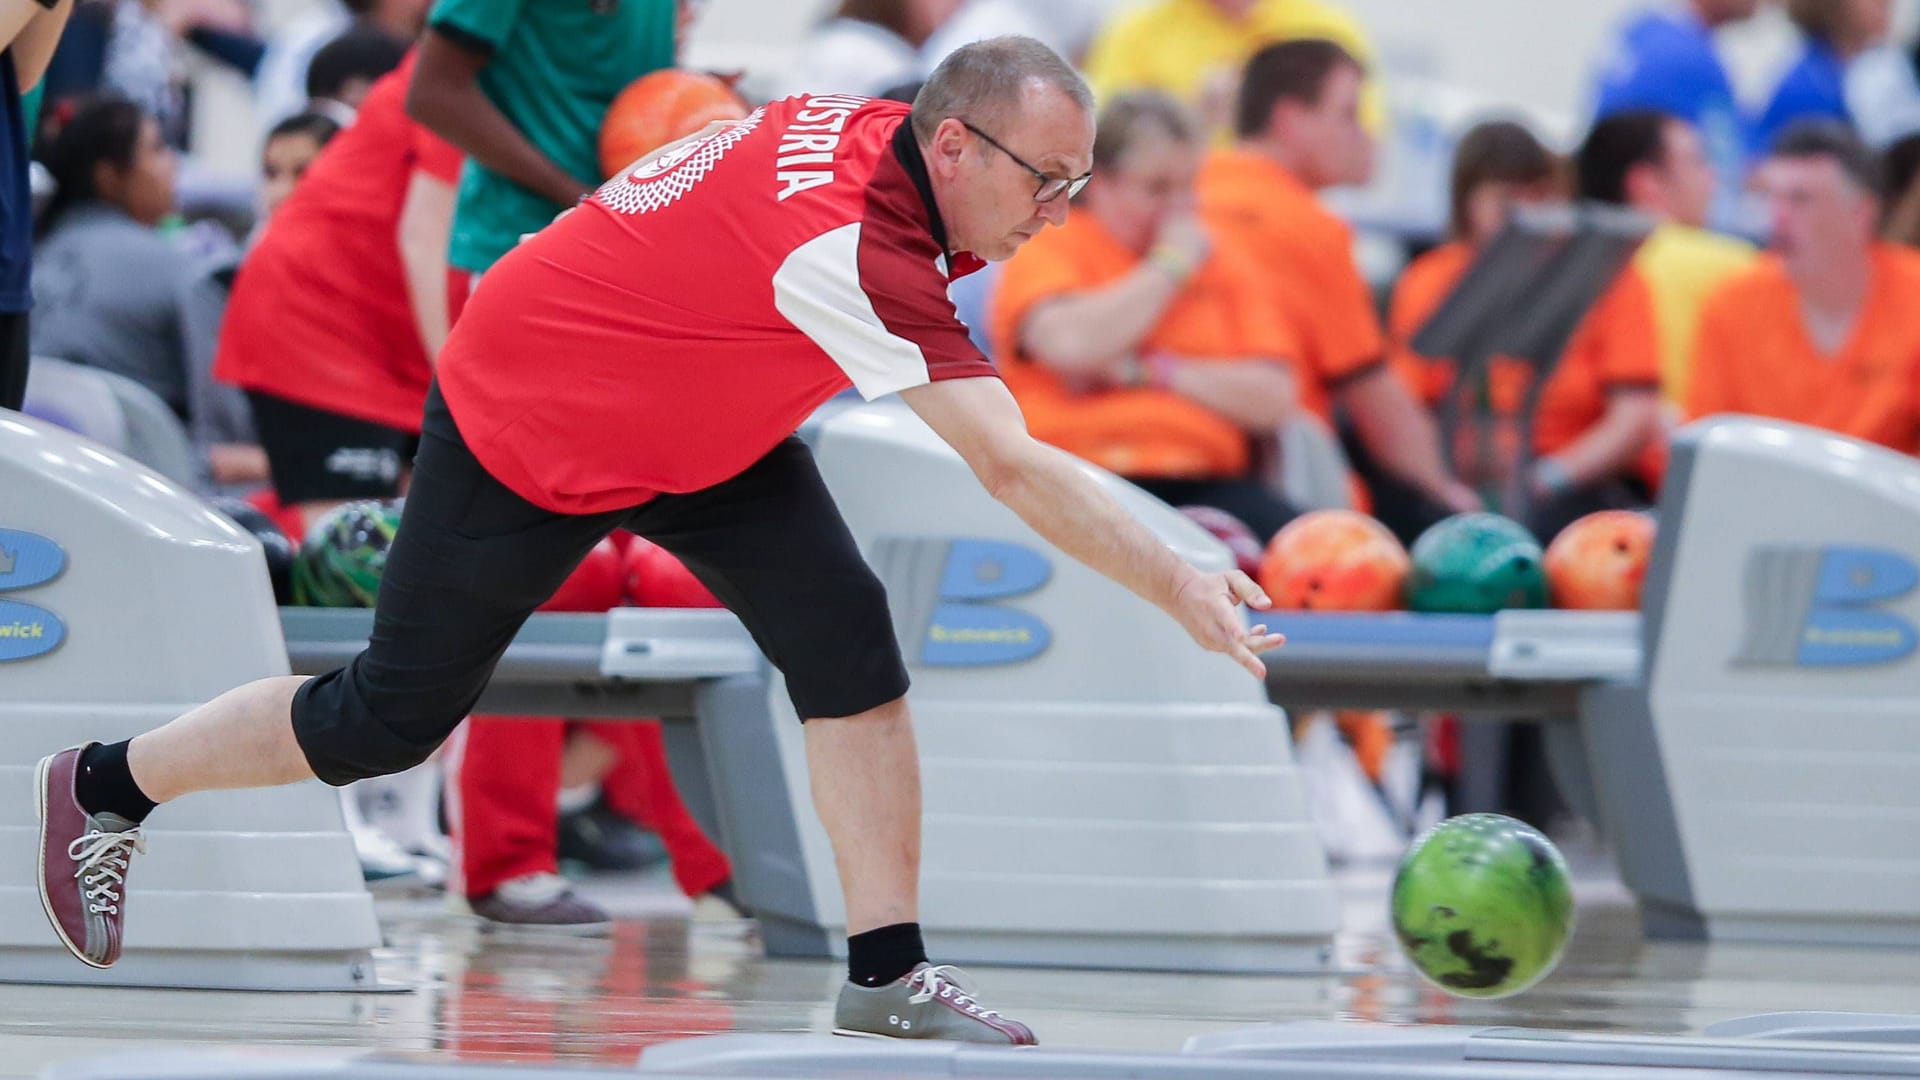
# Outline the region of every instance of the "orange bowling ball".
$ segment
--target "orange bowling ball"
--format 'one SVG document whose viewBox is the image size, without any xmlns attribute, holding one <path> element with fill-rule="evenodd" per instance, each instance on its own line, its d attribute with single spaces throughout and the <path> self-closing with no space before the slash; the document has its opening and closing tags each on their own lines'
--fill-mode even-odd
<svg viewBox="0 0 1920 1080">
<path fill-rule="evenodd" d="M 693 134 L 712 121 L 741 119 L 749 114 L 744 102 L 724 80 L 705 73 L 665 68 L 640 77 L 616 95 L 603 120 L 599 136 L 598 151 L 603 176 L 611 177 L 659 147 Z"/>
<path fill-rule="evenodd" d="M 1408 553 L 1390 531 L 1368 515 L 1342 508 L 1312 511 L 1287 524 L 1269 543 L 1257 578 L 1278 609 L 1345 611 L 1384 611 L 1399 609 L 1410 564 Z"/>
<path fill-rule="evenodd" d="M 1586 515 L 1564 529 L 1547 547 L 1543 561 L 1554 607 L 1587 610 L 1639 610 L 1644 580 L 1656 533 L 1656 523 L 1649 514 L 1623 510 L 1608 510 Z"/>
</svg>

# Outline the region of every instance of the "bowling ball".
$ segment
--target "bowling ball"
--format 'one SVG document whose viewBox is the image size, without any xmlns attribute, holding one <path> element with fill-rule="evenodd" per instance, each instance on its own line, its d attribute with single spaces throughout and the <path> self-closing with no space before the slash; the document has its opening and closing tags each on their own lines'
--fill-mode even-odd
<svg viewBox="0 0 1920 1080">
<path fill-rule="evenodd" d="M 296 551 L 293 541 L 266 513 L 244 499 L 227 496 L 216 496 L 208 499 L 209 505 L 256 538 L 262 546 L 277 605 L 285 606 L 292 603 L 292 574 Z"/>
<path fill-rule="evenodd" d="M 1230 513 L 1210 506 L 1184 506 L 1179 508 L 1180 512 L 1226 545 L 1234 557 L 1238 569 L 1252 577 L 1257 577 L 1264 554 L 1264 544 L 1246 524 Z"/>
<path fill-rule="evenodd" d="M 1479 813 L 1448 818 L 1417 839 L 1401 860 L 1391 889 L 1391 916 L 1395 934 L 1417 972 L 1443 990 L 1463 997 L 1498 998 L 1518 993 L 1540 980 L 1555 967 L 1574 928 L 1574 908 L 1568 870 L 1563 857 L 1546 837 L 1525 823 L 1497 814 Z"/>
<path fill-rule="evenodd" d="M 1563 529 L 1546 548 L 1544 566 L 1554 606 L 1565 609 L 1638 611 L 1657 526 L 1650 514 L 1623 510 L 1607 510 L 1585 516 Z"/>
<path fill-rule="evenodd" d="M 1278 609 L 1381 611 L 1398 609 L 1409 566 L 1408 554 L 1389 530 L 1368 515 L 1340 508 L 1311 511 L 1287 524 L 1271 539 L 1256 578 Z"/>
<path fill-rule="evenodd" d="M 1433 525 L 1418 537 L 1411 549 L 1412 569 L 1407 582 L 1408 607 L 1419 612 L 1490 613 L 1509 608 L 1537 608 L 1546 606 L 1547 590 L 1541 547 L 1529 531 L 1510 519 L 1491 513 L 1458 514 Z"/>
<path fill-rule="evenodd" d="M 617 544 L 607 537 L 594 546 L 570 575 L 538 610 L 550 612 L 603 612 L 620 605 L 624 599 L 626 569 Z"/>
<path fill-rule="evenodd" d="M 326 513 L 312 525 L 296 557 L 293 570 L 293 595 L 295 604 L 325 607 L 374 607 L 387 556 L 401 519 L 401 501 L 362 500 L 345 504 Z"/>
<path fill-rule="evenodd" d="M 637 606 L 671 608 L 715 608 L 724 606 L 674 555 L 646 539 L 636 537 L 629 545 L 626 557 L 626 581 L 628 599 Z"/>
<path fill-rule="evenodd" d="M 749 114 L 743 101 L 724 80 L 704 73 L 665 68 L 639 77 L 615 97 L 603 119 L 598 140 L 598 154 L 603 176 L 613 176 L 659 147 L 695 133 L 711 121 L 741 119 Z"/>
</svg>

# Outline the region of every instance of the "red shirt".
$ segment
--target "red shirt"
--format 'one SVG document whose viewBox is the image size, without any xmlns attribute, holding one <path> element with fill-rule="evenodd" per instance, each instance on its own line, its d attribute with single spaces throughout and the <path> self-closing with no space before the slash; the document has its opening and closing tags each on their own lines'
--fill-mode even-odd
<svg viewBox="0 0 1920 1080">
<path fill-rule="evenodd" d="M 224 318 L 214 371 L 218 379 L 313 407 L 417 433 L 432 370 L 417 330 L 398 244 L 399 214 L 416 171 L 451 185 L 457 183 L 462 160 L 460 151 L 405 115 L 404 100 L 413 63 L 412 57 L 373 86 L 352 124 L 331 140 L 272 219 L 239 270 Z"/>
<path fill-rule="evenodd" d="M 451 412 L 474 456 L 499 480 L 527 500 L 558 513 L 592 513 L 638 505 L 658 493 L 700 490 L 737 475 L 797 429 L 816 407 L 851 385 L 868 400 L 939 379 L 996 375 L 993 367 L 972 344 L 947 295 L 949 280 L 983 265 L 968 253 L 951 256 L 904 105 L 837 94 L 778 100 L 707 138 L 635 167 L 511 252 L 481 278 L 440 359 L 438 379 Z"/>
</svg>

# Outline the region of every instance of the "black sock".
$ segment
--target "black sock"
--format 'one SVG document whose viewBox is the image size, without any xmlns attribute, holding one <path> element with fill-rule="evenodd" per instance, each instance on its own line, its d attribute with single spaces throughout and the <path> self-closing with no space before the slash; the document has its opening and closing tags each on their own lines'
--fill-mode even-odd
<svg viewBox="0 0 1920 1080">
<path fill-rule="evenodd" d="M 916 922 L 889 925 L 849 937 L 849 980 L 864 987 L 875 987 L 894 982 L 928 959 L 922 938 L 920 925 Z"/>
<path fill-rule="evenodd" d="M 141 791 L 131 775 L 127 758 L 128 741 L 113 744 L 95 744 L 82 751 L 75 779 L 75 794 L 80 805 L 88 814 L 113 813 L 136 823 L 143 822 L 158 805 Z"/>
</svg>

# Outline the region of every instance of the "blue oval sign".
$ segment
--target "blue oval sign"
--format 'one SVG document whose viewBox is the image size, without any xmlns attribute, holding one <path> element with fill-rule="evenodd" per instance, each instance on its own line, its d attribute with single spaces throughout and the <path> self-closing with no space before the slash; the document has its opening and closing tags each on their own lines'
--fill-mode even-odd
<svg viewBox="0 0 1920 1080">
<path fill-rule="evenodd" d="M 0 591 L 18 590 L 43 584 L 59 576 L 65 568 L 66 554 L 60 546 L 46 537 L 22 531 L 0 528 Z"/>
<path fill-rule="evenodd" d="M 1050 631 L 1040 620 L 1027 612 L 996 605 L 969 603 L 944 603 L 937 606 L 926 636 L 920 663 L 929 666 L 981 666 L 1013 663 L 1029 659 L 1045 651 L 1050 642 Z"/>
<path fill-rule="evenodd" d="M 0 663 L 30 659 L 44 655 L 56 649 L 64 640 L 65 628 L 59 617 L 41 608 L 16 602 L 0 601 Z"/>
</svg>

